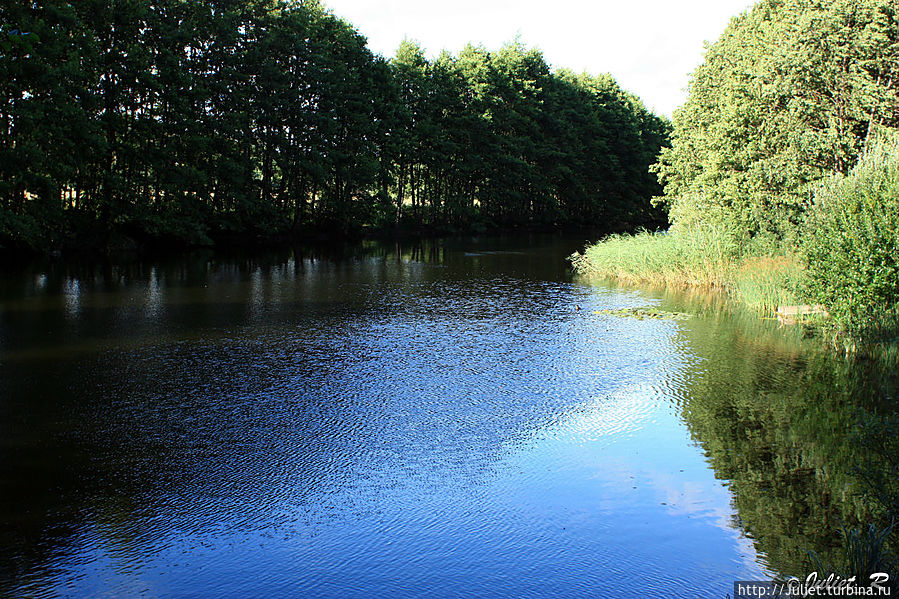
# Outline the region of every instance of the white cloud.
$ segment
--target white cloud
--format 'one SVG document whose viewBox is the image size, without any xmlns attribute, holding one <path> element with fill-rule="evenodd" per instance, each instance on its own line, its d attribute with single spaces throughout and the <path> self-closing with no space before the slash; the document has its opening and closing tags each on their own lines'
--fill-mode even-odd
<svg viewBox="0 0 899 599">
<path fill-rule="evenodd" d="M 562 0 L 538 2 L 531 0 L 457 0 L 451 3 L 416 0 L 325 0 L 333 12 L 353 24 L 369 41 L 371 50 L 390 57 L 404 37 L 419 41 L 431 57 L 446 49 L 456 53 L 470 41 L 494 50 L 520 33 L 523 43 L 540 48 L 552 67 L 597 73 L 610 72 L 623 87 L 639 95 L 649 107 L 668 115 L 683 102 L 689 73 L 701 62 L 704 41 L 716 40 L 729 20 L 753 4 L 752 0 L 625 0 L 589 2 Z"/>
</svg>

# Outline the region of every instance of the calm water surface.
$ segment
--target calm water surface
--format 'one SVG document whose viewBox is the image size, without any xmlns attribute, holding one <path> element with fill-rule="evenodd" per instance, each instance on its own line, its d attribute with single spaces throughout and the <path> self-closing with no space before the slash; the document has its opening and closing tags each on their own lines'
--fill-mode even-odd
<svg viewBox="0 0 899 599">
<path fill-rule="evenodd" d="M 766 323 L 750 325 L 682 299 L 573 281 L 563 258 L 585 240 L 538 237 L 367 246 L 334 254 L 287 252 L 250 258 L 200 255 L 177 261 L 115 265 L 48 264 L 5 268 L 0 290 L 0 595 L 16 597 L 724 597 L 738 579 L 762 579 L 796 568 L 805 551 L 834 540 L 826 524 L 843 516 L 833 505 L 831 462 L 846 459 L 846 433 L 856 415 L 840 402 L 858 404 L 849 375 Z M 640 320 L 595 314 L 600 309 L 646 306 L 695 312 L 688 321 Z"/>
</svg>

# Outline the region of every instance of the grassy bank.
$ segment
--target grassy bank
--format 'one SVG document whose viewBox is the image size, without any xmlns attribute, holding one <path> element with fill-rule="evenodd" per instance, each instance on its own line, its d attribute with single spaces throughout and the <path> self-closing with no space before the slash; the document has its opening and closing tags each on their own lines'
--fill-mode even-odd
<svg viewBox="0 0 899 599">
<path fill-rule="evenodd" d="M 801 268 L 799 262 L 792 256 L 759 256 L 743 252 L 729 236 L 711 227 L 696 227 L 672 232 L 644 232 L 633 235 L 619 235 L 611 236 L 587 248 L 584 253 L 572 255 L 572 263 L 578 273 L 630 283 L 645 283 L 675 287 L 694 287 L 719 289 L 738 302 L 762 314 L 772 315 L 779 306 L 796 304 L 799 300 L 797 292 Z"/>
<path fill-rule="evenodd" d="M 772 256 L 769 247 L 755 246 L 752 239 L 739 243 L 720 226 L 676 224 L 670 232 L 609 237 L 571 258 L 577 272 L 631 282 L 642 282 L 677 286 L 720 288 L 732 299 L 763 314 L 771 314 L 780 306 L 807 304 L 823 306 L 829 316 L 821 323 L 827 339 L 849 351 L 895 343 L 899 338 L 899 132 L 885 132 L 874 137 L 853 169 L 845 174 L 834 174 L 819 183 L 795 233 L 777 241 L 782 253 Z"/>
</svg>

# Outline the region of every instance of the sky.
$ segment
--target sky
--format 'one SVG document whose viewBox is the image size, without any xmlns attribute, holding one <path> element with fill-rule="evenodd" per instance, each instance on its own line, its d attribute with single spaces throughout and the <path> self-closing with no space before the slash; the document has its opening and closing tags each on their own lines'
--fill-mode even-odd
<svg viewBox="0 0 899 599">
<path fill-rule="evenodd" d="M 705 41 L 715 41 L 732 18 L 754 4 L 754 0 L 593 0 L 454 0 L 448 3 L 429 0 L 324 0 L 336 15 L 348 21 L 367 38 L 371 51 L 391 57 L 404 37 L 418 41 L 431 58 L 445 49 L 456 55 L 469 41 L 495 50 L 518 35 L 527 46 L 539 48 L 551 67 L 595 74 L 611 73 L 623 88 L 641 97 L 647 107 L 668 117 L 685 99 L 689 75 L 702 61 Z"/>
</svg>

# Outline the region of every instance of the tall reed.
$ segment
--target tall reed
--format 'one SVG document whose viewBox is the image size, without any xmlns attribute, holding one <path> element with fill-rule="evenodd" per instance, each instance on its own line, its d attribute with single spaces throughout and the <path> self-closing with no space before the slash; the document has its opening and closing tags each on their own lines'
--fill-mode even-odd
<svg viewBox="0 0 899 599">
<path fill-rule="evenodd" d="M 573 266 L 578 273 L 613 279 L 628 283 L 645 283 L 679 287 L 702 287 L 723 289 L 732 298 L 761 313 L 773 313 L 778 306 L 797 303 L 795 290 L 799 276 L 799 263 L 787 255 L 773 257 L 744 255 L 736 241 L 721 229 L 711 226 L 695 226 L 690 228 L 674 228 L 669 232 L 641 232 L 634 235 L 613 235 L 586 249 L 584 253 L 572 256 Z"/>
</svg>

